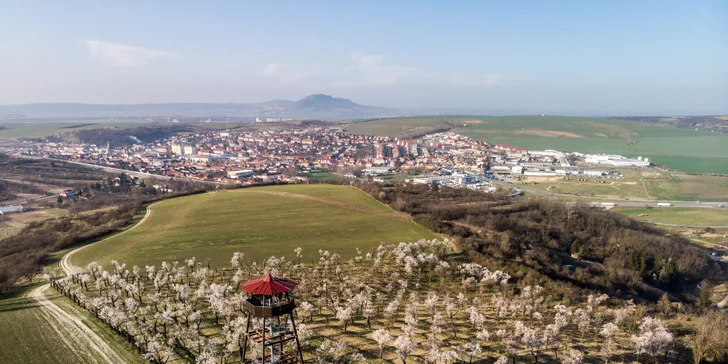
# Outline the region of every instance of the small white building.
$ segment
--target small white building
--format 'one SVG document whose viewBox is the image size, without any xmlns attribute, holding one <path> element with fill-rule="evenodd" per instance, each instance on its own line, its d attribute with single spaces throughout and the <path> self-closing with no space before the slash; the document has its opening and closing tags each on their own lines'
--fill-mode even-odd
<svg viewBox="0 0 728 364">
<path fill-rule="evenodd" d="M 5 215 L 15 213 L 19 213 L 24 212 L 24 208 L 20 205 L 7 205 L 9 206 L 4 206 L 0 207 L 0 215 Z"/>
<path fill-rule="evenodd" d="M 252 170 L 247 169 L 249 170 L 244 170 L 228 171 L 227 174 L 228 174 L 228 178 L 245 178 L 252 177 L 256 173 Z"/>
<path fill-rule="evenodd" d="M 548 177 L 552 177 L 557 175 L 556 172 L 552 171 L 532 170 L 528 170 L 523 173 L 526 176 L 531 176 Z"/>
<path fill-rule="evenodd" d="M 393 169 L 390 167 L 372 167 L 364 169 L 363 168 L 362 173 L 365 175 L 381 175 L 390 173 Z"/>
<path fill-rule="evenodd" d="M 628 158 L 621 155 L 601 154 L 590 154 L 585 156 L 585 162 L 592 164 L 609 165 L 617 167 L 649 167 L 650 165 L 649 159 L 640 157 L 636 159 L 632 158 Z"/>
<path fill-rule="evenodd" d="M 585 176 L 596 177 L 601 177 L 607 175 L 607 173 L 606 171 L 598 170 L 584 170 L 583 173 Z"/>
</svg>

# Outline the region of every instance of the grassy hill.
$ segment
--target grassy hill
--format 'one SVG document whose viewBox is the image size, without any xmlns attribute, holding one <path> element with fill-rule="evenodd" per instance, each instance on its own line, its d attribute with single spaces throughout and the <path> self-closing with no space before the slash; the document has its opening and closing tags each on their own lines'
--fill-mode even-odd
<svg viewBox="0 0 728 364">
<path fill-rule="evenodd" d="M 408 215 L 398 213 L 357 189 L 345 186 L 315 185 L 289 185 L 224 191 L 167 200 L 153 205 L 149 217 L 137 227 L 80 251 L 71 258 L 71 263 L 85 267 L 91 260 L 106 265 L 113 259 L 133 265 L 158 264 L 164 261 L 179 261 L 193 256 L 203 262 L 209 260 L 215 267 L 227 264 L 235 251 L 243 252 L 247 257 L 260 262 L 272 255 L 295 259 L 293 251 L 296 247 L 302 247 L 306 261 L 318 257 L 318 250 L 322 249 L 341 254 L 346 261 L 356 254 L 355 247 L 367 252 L 382 242 L 392 243 L 436 238 L 435 234 L 411 221 Z"/>
<path fill-rule="evenodd" d="M 497 144 L 509 144 L 535 150 L 552 149 L 590 153 L 617 153 L 630 156 L 640 156 L 648 157 L 656 164 L 686 172 L 728 174 L 728 134 L 682 129 L 667 125 L 643 123 L 627 121 L 579 117 L 553 116 L 508 116 L 500 117 L 478 116 L 440 116 L 436 117 L 382 119 L 346 125 L 346 130 L 357 133 L 406 137 L 446 128 L 458 133 Z"/>
</svg>

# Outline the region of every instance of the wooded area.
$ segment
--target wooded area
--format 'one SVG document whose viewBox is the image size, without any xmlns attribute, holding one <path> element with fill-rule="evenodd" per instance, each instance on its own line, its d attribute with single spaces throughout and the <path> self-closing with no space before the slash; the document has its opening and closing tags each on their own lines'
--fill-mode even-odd
<svg viewBox="0 0 728 364">
<path fill-rule="evenodd" d="M 655 301 L 666 291 L 679 300 L 692 301 L 697 300 L 699 284 L 704 281 L 725 280 L 727 272 L 718 264 L 710 260 L 706 250 L 679 236 L 673 236 L 658 228 L 609 211 L 587 205 L 526 197 L 512 199 L 499 194 L 491 195 L 469 190 L 434 186 L 395 184 L 385 185 L 368 183 L 356 186 L 397 210 L 413 215 L 417 222 L 435 231 L 453 237 L 458 248 L 471 255 L 473 260 L 507 272 L 527 284 L 551 285 L 553 289 L 569 296 L 581 289 L 594 290 L 625 298 L 637 297 Z"/>
</svg>

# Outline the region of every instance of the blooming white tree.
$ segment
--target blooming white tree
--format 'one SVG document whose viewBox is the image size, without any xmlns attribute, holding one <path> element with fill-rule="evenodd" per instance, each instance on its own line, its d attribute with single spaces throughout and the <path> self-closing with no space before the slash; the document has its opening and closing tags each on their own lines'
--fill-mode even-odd
<svg viewBox="0 0 728 364">
<path fill-rule="evenodd" d="M 347 349 L 347 344 L 343 341 L 334 341 L 326 339 L 320 346 L 316 351 L 316 359 L 318 363 L 336 363 L 340 362 L 342 358 L 346 355 Z"/>
<path fill-rule="evenodd" d="M 340 307 L 336 308 L 336 312 L 335 316 L 343 325 L 343 331 L 346 332 L 348 325 L 349 322 L 352 318 L 352 312 L 351 308 L 347 306 L 348 307 Z"/>
<path fill-rule="evenodd" d="M 482 355 L 482 349 L 480 345 L 476 341 L 472 340 L 458 348 L 458 351 L 463 358 L 468 361 L 466 362 L 471 363 L 475 360 L 479 359 Z"/>
<path fill-rule="evenodd" d="M 311 321 L 313 317 L 314 306 L 310 303 L 306 301 L 302 301 L 298 306 L 298 308 L 297 308 L 301 314 L 303 319 L 304 322 L 307 315 Z"/>
<path fill-rule="evenodd" d="M 402 360 L 403 364 L 406 364 L 406 361 L 416 346 L 416 343 L 412 341 L 410 337 L 406 335 L 402 335 L 397 337 L 394 343 L 395 350 L 400 360 Z"/>
<path fill-rule="evenodd" d="M 382 358 L 384 348 L 387 343 L 392 340 L 392 336 L 387 330 L 383 329 L 379 329 L 372 332 L 372 336 L 374 340 L 377 344 L 379 348 L 379 358 Z"/>
<path fill-rule="evenodd" d="M 608 363 L 613 353 L 615 348 L 614 335 L 619 331 L 619 327 L 613 323 L 610 322 L 603 325 L 599 333 L 605 340 L 598 354 L 605 360 L 605 363 Z"/>
<path fill-rule="evenodd" d="M 566 351 L 565 351 L 561 357 L 561 363 L 564 364 L 578 364 L 582 363 L 583 359 L 583 354 L 579 351 L 574 349 L 570 349 Z"/>
<path fill-rule="evenodd" d="M 667 349 L 669 345 L 673 342 L 674 338 L 672 334 L 668 332 L 661 320 L 647 316 L 642 319 L 639 328 L 639 335 L 633 335 L 631 339 L 639 358 L 644 353 L 654 355 Z"/>
</svg>

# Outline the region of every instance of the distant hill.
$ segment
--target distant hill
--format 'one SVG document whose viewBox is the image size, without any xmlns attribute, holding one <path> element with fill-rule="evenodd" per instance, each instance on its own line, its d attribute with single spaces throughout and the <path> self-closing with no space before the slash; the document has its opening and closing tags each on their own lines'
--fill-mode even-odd
<svg viewBox="0 0 728 364">
<path fill-rule="evenodd" d="M 19 105 L 0 105 L 0 115 L 12 115 L 16 117 L 38 118 L 101 117 L 138 117 L 159 116 L 182 117 L 281 117 L 299 119 L 320 119 L 324 120 L 397 116 L 402 115 L 402 111 L 380 107 L 361 105 L 347 99 L 320 94 L 314 94 L 297 101 L 279 100 L 248 104 L 240 103 L 179 103 L 157 104 L 126 104 L 122 105 L 102 104 L 54 103 L 43 103 Z"/>
</svg>

